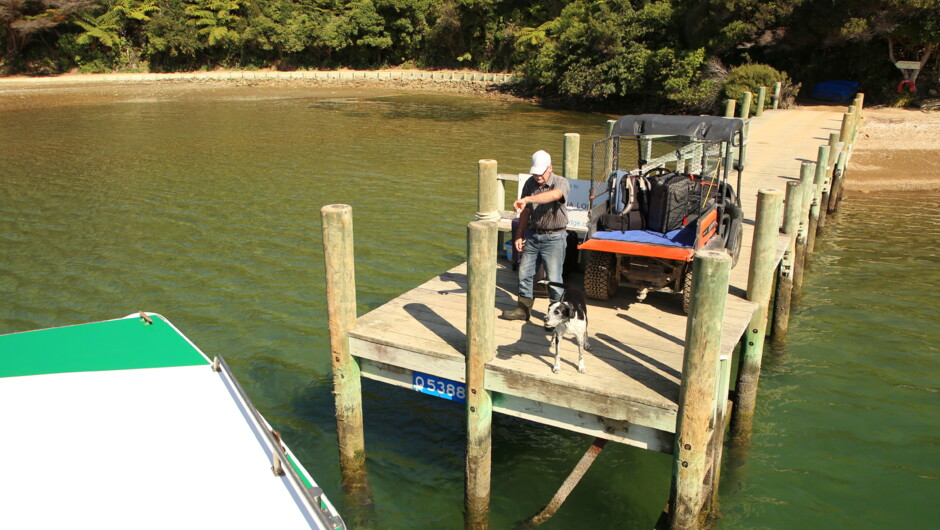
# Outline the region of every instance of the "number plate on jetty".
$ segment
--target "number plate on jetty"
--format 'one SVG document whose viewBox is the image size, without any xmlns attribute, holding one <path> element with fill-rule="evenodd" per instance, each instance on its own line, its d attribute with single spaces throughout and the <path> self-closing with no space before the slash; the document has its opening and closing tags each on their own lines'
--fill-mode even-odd
<svg viewBox="0 0 940 530">
<path fill-rule="evenodd" d="M 446 379 L 417 372 L 413 372 L 413 387 L 416 391 L 449 400 L 460 402 L 466 402 L 466 390 L 464 384 Z"/>
</svg>

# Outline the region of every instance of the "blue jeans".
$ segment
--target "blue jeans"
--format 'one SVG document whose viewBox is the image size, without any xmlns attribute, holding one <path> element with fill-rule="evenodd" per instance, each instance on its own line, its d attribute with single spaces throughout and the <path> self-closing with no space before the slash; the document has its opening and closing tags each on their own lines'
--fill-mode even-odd
<svg viewBox="0 0 940 530">
<path fill-rule="evenodd" d="M 518 271 L 519 275 L 519 296 L 525 298 L 534 298 L 533 287 L 538 258 L 541 256 L 549 282 L 561 284 L 563 280 L 562 275 L 567 243 L 567 231 L 563 230 L 558 232 L 543 234 L 532 233 L 526 236 Z M 562 287 L 549 286 L 549 294 L 550 302 L 559 301 L 564 291 Z"/>
</svg>

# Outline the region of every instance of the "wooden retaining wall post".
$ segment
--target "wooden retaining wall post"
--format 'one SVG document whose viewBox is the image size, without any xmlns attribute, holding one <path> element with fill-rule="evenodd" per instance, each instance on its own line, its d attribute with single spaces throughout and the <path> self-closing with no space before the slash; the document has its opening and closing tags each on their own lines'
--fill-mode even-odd
<svg viewBox="0 0 940 530">
<path fill-rule="evenodd" d="M 767 87 L 760 86 L 758 92 L 757 101 L 755 110 L 754 115 L 756 117 L 761 117 L 764 109 L 767 89 Z"/>
<path fill-rule="evenodd" d="M 815 164 L 811 162 L 802 162 L 800 176 L 802 195 L 800 210 L 800 220 L 794 256 L 793 295 L 799 297 L 801 293 L 806 260 L 806 249 L 809 230 L 809 213 L 812 201 L 812 192 Z"/>
<path fill-rule="evenodd" d="M 772 108 L 776 110 L 779 108 L 779 101 L 781 93 L 782 87 L 782 82 L 779 81 L 775 83 L 772 101 Z"/>
<path fill-rule="evenodd" d="M 353 242 L 352 209 L 350 205 L 334 204 L 321 207 L 330 346 L 340 459 L 344 488 L 354 488 L 364 483 L 365 470 L 364 434 L 362 408 L 360 370 L 358 362 L 349 352 L 348 331 L 354 327 L 356 319 L 356 302 Z"/>
<path fill-rule="evenodd" d="M 466 375 L 466 422 L 467 444 L 465 472 L 465 528 L 470 529 L 488 529 L 488 521 L 491 484 L 491 439 L 493 407 L 491 393 L 485 389 L 485 366 L 495 355 L 495 336 L 496 249 L 497 231 L 496 223 L 489 221 L 475 221 L 468 224 L 467 250 L 468 254 L 468 273 Z"/>
<path fill-rule="evenodd" d="M 563 176 L 568 179 L 577 179 L 579 170 L 579 162 L 580 134 L 576 133 L 566 133 L 564 136 L 563 161 Z"/>
<path fill-rule="evenodd" d="M 685 351 L 679 397 L 669 515 L 671 529 L 698 528 L 701 509 L 709 495 L 704 483 L 707 473 L 713 463 L 707 460 L 708 447 L 715 429 L 722 428 L 715 424 L 715 418 L 719 364 L 719 345 L 729 283 L 731 259 L 727 253 L 719 251 L 698 251 L 693 262 L 693 281 L 685 341 Z"/>
<path fill-rule="evenodd" d="M 777 240 L 780 228 L 783 194 L 783 190 L 771 189 L 759 189 L 755 220 L 755 225 L 747 287 L 747 299 L 759 305 L 742 339 L 734 412 L 731 425 L 731 437 L 739 444 L 746 445 L 750 437 L 757 394 L 768 315 L 768 310 L 776 265 Z"/>
<path fill-rule="evenodd" d="M 735 116 L 736 100 L 734 99 L 728 99 L 726 102 L 724 117 L 731 118 Z"/>
<path fill-rule="evenodd" d="M 787 183 L 782 233 L 790 235 L 790 241 L 781 261 L 778 273 L 772 327 L 772 336 L 775 341 L 783 341 L 787 334 L 792 295 L 795 255 L 795 251 L 800 218 L 800 211 L 802 204 L 802 182 L 791 181 Z"/>
<path fill-rule="evenodd" d="M 813 193 L 810 214 L 810 220 L 806 255 L 809 259 L 813 254 L 820 218 L 823 214 L 823 208 L 821 208 L 821 196 L 827 169 L 827 164 L 829 156 L 829 145 L 823 145 L 818 148 L 818 153 L 814 177 Z"/>
</svg>

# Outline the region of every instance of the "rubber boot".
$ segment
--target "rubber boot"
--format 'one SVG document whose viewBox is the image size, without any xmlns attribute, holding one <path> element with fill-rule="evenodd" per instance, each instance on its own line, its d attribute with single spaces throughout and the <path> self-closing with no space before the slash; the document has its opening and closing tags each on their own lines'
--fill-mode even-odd
<svg viewBox="0 0 940 530">
<path fill-rule="evenodd" d="M 502 318 L 508 320 L 529 320 L 531 309 L 534 303 L 534 298 L 526 298 L 519 296 L 517 306 L 515 309 L 507 311 L 503 311 Z"/>
</svg>

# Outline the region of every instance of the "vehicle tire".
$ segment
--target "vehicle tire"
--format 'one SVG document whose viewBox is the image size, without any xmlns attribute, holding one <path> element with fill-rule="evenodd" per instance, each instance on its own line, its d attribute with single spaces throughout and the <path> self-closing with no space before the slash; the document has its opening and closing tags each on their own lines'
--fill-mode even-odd
<svg viewBox="0 0 940 530">
<path fill-rule="evenodd" d="M 619 273 L 618 266 L 619 256 L 613 253 L 592 251 L 584 275 L 585 294 L 590 298 L 598 300 L 608 300 L 615 294 L 619 286 Z"/>
<path fill-rule="evenodd" d="M 720 237 L 724 247 L 729 249 L 729 238 L 732 225 L 732 218 L 728 213 L 724 213 L 720 217 L 717 236 Z"/>
<path fill-rule="evenodd" d="M 731 267 L 734 268 L 738 262 L 741 251 L 743 240 L 743 230 L 739 225 L 733 237 L 733 244 L 727 249 L 731 255 L 732 259 L 732 263 Z"/>
<path fill-rule="evenodd" d="M 682 286 L 682 312 L 687 315 L 689 313 L 692 285 L 692 275 L 693 269 L 691 261 L 687 266 L 685 272 L 683 273 Z"/>
<path fill-rule="evenodd" d="M 722 217 L 719 232 L 723 236 L 724 246 L 728 251 L 732 258 L 732 269 L 737 263 L 740 255 L 743 239 L 743 228 L 740 220 L 743 214 L 739 206 L 729 204 L 728 208 Z"/>
</svg>

